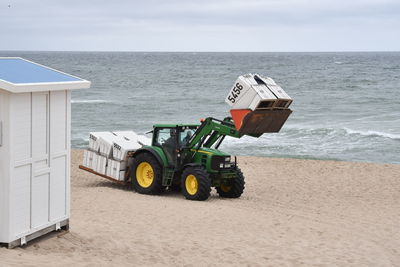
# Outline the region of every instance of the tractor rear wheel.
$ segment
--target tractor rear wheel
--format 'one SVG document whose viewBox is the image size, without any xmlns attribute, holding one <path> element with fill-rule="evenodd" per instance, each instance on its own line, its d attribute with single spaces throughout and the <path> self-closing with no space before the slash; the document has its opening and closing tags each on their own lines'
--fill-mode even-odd
<svg viewBox="0 0 400 267">
<path fill-rule="evenodd" d="M 161 167 L 159 163 L 155 157 L 149 153 L 142 153 L 135 157 L 132 165 L 131 174 L 131 178 L 134 189 L 139 193 L 144 194 L 159 194 L 165 189 L 162 185 L 162 171 Z"/>
<path fill-rule="evenodd" d="M 193 200 L 200 200 L 198 201 L 206 200 L 210 196 L 211 186 L 211 181 L 208 173 L 203 167 L 199 166 L 195 166 L 193 167 L 191 166 L 186 168 L 182 174 L 181 183 L 182 192 L 186 199 Z"/>
<path fill-rule="evenodd" d="M 244 190 L 245 186 L 244 176 L 240 168 L 236 168 L 235 171 L 237 175 L 235 178 L 229 180 L 229 183 L 225 184 L 221 184 L 221 186 L 217 187 L 216 186 L 217 193 L 218 193 L 220 197 L 227 198 L 239 198 L 242 194 Z"/>
</svg>

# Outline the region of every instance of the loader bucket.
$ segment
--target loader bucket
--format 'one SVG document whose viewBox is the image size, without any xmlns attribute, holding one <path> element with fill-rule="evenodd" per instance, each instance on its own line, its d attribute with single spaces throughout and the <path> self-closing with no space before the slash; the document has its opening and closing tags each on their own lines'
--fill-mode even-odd
<svg viewBox="0 0 400 267">
<path fill-rule="evenodd" d="M 245 135 L 260 136 L 264 133 L 270 133 L 279 132 L 283 125 L 286 121 L 289 116 L 292 112 L 290 109 L 274 109 L 276 110 L 267 109 L 257 110 L 253 111 L 249 109 L 239 109 L 235 110 L 230 110 L 235 126 L 240 136 Z"/>
</svg>

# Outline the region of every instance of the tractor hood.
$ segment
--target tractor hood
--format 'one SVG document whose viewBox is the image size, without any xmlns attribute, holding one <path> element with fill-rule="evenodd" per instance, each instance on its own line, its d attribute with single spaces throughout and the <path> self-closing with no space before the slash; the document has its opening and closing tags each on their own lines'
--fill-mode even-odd
<svg viewBox="0 0 400 267">
<path fill-rule="evenodd" d="M 230 156 L 230 154 L 228 154 L 217 149 L 202 147 L 201 148 L 197 150 L 193 148 L 193 149 L 190 150 L 194 152 L 198 151 L 196 152 L 200 153 L 205 154 L 212 156 L 210 155 L 223 156 Z"/>
</svg>

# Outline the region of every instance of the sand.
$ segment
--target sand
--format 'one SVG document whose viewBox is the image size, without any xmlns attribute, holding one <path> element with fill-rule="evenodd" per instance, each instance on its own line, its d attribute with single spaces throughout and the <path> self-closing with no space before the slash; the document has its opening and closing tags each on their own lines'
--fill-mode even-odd
<svg viewBox="0 0 400 267">
<path fill-rule="evenodd" d="M 246 157 L 239 157 L 239 163 L 246 177 L 246 191 L 240 199 L 220 199 L 214 189 L 209 200 L 204 202 L 187 201 L 180 193 L 168 192 L 161 196 L 141 195 L 127 188 L 78 169 L 83 152 L 75 149 L 72 153 L 72 211 L 70 232 L 53 233 L 31 243 L 26 247 L 10 250 L 0 247 L 0 266 L 18 265 L 63 266 L 74 264 L 74 266 L 124 266 L 129 265 L 160 266 L 167 265 L 190 266 L 361 266 L 400 266 L 400 165 Z"/>
</svg>

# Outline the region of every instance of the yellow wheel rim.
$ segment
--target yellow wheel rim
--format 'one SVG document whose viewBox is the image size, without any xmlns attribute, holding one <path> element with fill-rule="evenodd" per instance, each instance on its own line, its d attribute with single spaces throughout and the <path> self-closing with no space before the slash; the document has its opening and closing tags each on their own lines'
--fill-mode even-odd
<svg viewBox="0 0 400 267">
<path fill-rule="evenodd" d="M 198 189 L 198 182 L 195 176 L 191 174 L 186 177 L 185 184 L 186 191 L 191 195 L 195 195 L 197 193 Z"/>
<path fill-rule="evenodd" d="M 152 167 L 149 163 L 145 162 L 143 162 L 139 164 L 136 170 L 136 177 L 137 181 L 141 187 L 146 188 L 147 188 L 153 183 L 154 179 L 154 172 Z"/>
<path fill-rule="evenodd" d="M 227 193 L 228 192 L 231 190 L 231 186 L 225 185 L 221 185 L 220 187 L 222 191 Z"/>
</svg>

